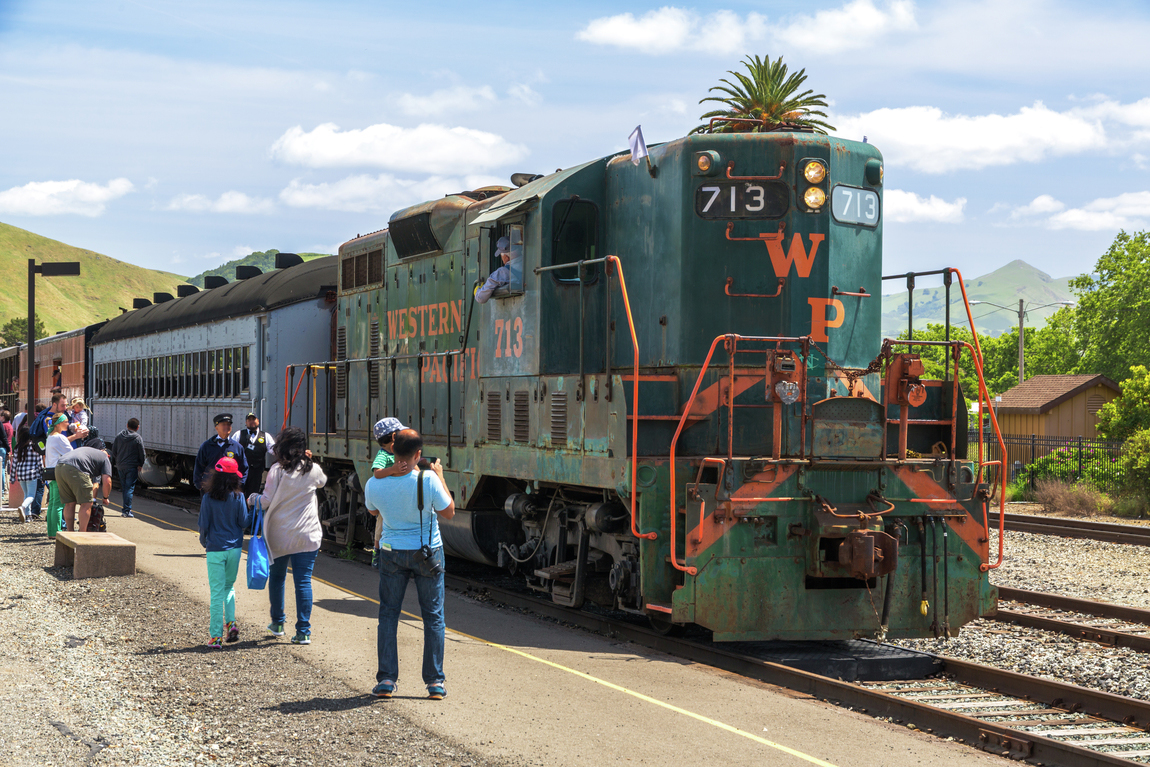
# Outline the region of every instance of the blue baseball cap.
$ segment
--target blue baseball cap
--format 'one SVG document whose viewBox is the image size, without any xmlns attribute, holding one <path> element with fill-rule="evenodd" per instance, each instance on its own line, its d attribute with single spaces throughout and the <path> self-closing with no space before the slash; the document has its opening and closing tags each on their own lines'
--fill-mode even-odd
<svg viewBox="0 0 1150 767">
<path fill-rule="evenodd" d="M 406 428 L 397 418 L 391 417 L 387 417 L 377 421 L 373 428 L 373 435 L 376 440 L 381 439 L 393 433 Z"/>
</svg>

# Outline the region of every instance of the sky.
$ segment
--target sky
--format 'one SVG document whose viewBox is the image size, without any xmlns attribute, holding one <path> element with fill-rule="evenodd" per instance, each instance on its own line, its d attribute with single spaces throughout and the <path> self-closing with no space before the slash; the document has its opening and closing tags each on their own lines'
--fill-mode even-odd
<svg viewBox="0 0 1150 767">
<path fill-rule="evenodd" d="M 1137 231 L 1150 223 L 1150 4 L 1116 1 L 1101 6 L 1045 0 L 927 2 L 872 0 L 708 4 L 477 2 L 223 2 L 0 0 L 0 221 L 142 266 L 191 275 L 255 250 L 335 252 L 341 242 L 384 227 L 395 210 L 460 189 L 502 183 L 514 172 L 545 173 L 619 151 L 639 123 L 649 144 L 677 138 L 698 124 L 699 100 L 748 54 L 783 58 L 792 69 L 806 68 L 808 87 L 826 95 L 835 135 L 868 140 L 885 154 L 884 273 L 957 266 L 968 276 L 984 274 L 1020 257 L 1056 278 L 1087 272 L 1120 230 Z"/>
</svg>

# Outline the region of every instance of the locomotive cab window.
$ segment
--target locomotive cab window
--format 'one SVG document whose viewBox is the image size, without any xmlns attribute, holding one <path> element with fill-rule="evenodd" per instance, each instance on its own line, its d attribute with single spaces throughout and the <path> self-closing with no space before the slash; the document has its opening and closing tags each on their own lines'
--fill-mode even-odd
<svg viewBox="0 0 1150 767">
<path fill-rule="evenodd" d="M 595 259 L 598 255 L 598 206 L 592 202 L 573 197 L 555 202 L 552 211 L 551 265 L 557 265 Z M 555 279 L 561 283 L 579 284 L 577 266 L 569 269 L 562 269 L 551 272 Z M 595 281 L 601 269 L 601 264 L 584 267 L 583 278 L 585 283 Z"/>
<path fill-rule="evenodd" d="M 498 237 L 490 244 L 490 276 L 494 276 L 502 283 L 491 296 L 495 298 L 505 298 L 522 294 L 524 290 L 524 265 L 525 261 L 524 228 L 522 224 L 512 224 L 504 227 L 502 237 L 508 237 L 507 263 L 497 249 Z"/>
</svg>

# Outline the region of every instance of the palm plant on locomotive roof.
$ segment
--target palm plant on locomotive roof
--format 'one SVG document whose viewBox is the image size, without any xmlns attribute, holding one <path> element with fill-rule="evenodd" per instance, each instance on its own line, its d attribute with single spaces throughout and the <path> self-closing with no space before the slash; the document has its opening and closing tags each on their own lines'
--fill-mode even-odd
<svg viewBox="0 0 1150 767">
<path fill-rule="evenodd" d="M 806 79 L 805 69 L 790 74 L 781 56 L 773 62 L 755 55 L 749 57 L 742 62 L 750 74 L 728 71 L 739 83 L 734 83 L 725 78 L 721 78 L 722 85 L 713 86 L 708 92 L 718 92 L 725 95 L 704 97 L 699 103 L 716 102 L 725 106 L 703 114 L 700 119 L 706 122 L 713 118 L 732 118 L 756 122 L 719 122 L 713 125 L 708 122 L 693 129 L 690 133 L 761 132 L 792 128 L 810 129 L 823 134 L 836 129 L 817 117 L 826 118 L 826 113 L 814 107 L 826 107 L 825 95 L 808 90 L 797 93 Z"/>
</svg>

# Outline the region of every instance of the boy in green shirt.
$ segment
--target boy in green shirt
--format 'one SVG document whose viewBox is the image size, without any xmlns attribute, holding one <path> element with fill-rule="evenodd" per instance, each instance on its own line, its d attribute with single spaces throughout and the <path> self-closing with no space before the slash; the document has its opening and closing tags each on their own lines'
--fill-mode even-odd
<svg viewBox="0 0 1150 767">
<path fill-rule="evenodd" d="M 379 451 L 372 464 L 372 476 L 379 479 L 400 474 L 394 467 L 395 461 L 391 448 L 395 435 L 400 431 L 406 428 L 397 418 L 387 417 L 378 421 L 373 428 L 373 435 L 380 447 Z M 373 555 L 372 564 L 376 565 L 382 521 L 377 516 L 374 537 Z"/>
</svg>

